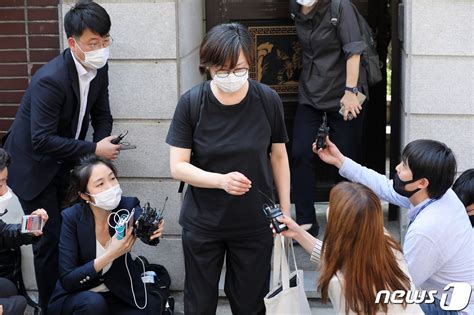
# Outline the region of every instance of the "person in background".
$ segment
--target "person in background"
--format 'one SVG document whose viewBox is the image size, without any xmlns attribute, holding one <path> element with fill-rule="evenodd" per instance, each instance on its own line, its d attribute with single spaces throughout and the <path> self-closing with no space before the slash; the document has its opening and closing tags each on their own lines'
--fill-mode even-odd
<svg viewBox="0 0 474 315">
<path fill-rule="evenodd" d="M 284 236 L 294 238 L 311 256 L 311 261 L 320 265 L 320 274 L 318 286 L 321 291 L 323 303 L 326 303 L 329 298 L 337 314 L 365 314 L 369 315 L 380 314 L 424 314 L 418 305 L 409 304 L 375 303 L 378 291 L 385 290 L 392 292 L 396 290 L 415 290 L 414 285 L 411 280 L 401 247 L 387 232 L 384 228 L 383 213 L 380 201 L 372 190 L 361 184 L 342 182 L 331 189 L 327 217 L 328 221 L 323 241 L 318 240 L 287 216 L 282 217 L 280 221 L 288 226 L 289 230 L 282 232 Z"/>
<path fill-rule="evenodd" d="M 346 155 L 358 161 L 361 153 L 364 118 L 366 110 L 358 99 L 358 93 L 363 93 L 368 97 L 368 85 L 365 71 L 359 71 L 361 54 L 367 46 L 362 38 L 355 9 L 350 0 L 341 0 L 339 19 L 336 27 L 331 22 L 331 0 L 288 0 L 299 3 L 299 11 L 295 16 L 295 26 L 302 53 L 302 72 L 299 80 L 298 103 L 294 123 L 291 166 L 292 170 L 292 183 L 297 222 L 314 236 L 318 235 L 319 229 L 314 206 L 317 177 L 315 173 L 315 161 L 311 146 L 323 121 L 323 117 L 327 114 L 327 123 L 330 129 L 330 137 Z M 331 168 L 329 176 L 336 182 L 340 180 L 336 169 Z M 343 115 L 338 114 L 342 105 L 344 108 Z"/>
<path fill-rule="evenodd" d="M 58 243 L 60 228 L 60 212 L 69 182 L 69 173 L 78 157 L 85 154 L 94 153 L 108 159 L 116 159 L 121 147 L 110 142 L 115 136 L 110 136 L 113 120 L 109 109 L 108 78 L 108 65 L 109 47 L 112 40 L 109 33 L 111 25 L 109 14 L 100 5 L 91 1 L 80 1 L 65 14 L 64 25 L 68 47 L 58 56 L 39 69 L 32 78 L 24 95 L 12 126 L 3 139 L 4 147 L 12 156 L 13 162 L 10 168 L 11 175 L 8 184 L 18 197 L 25 213 L 29 214 L 36 209 L 43 208 L 48 211 L 50 222 L 45 228 L 42 241 L 33 244 L 35 271 L 39 294 L 39 302 L 43 312 L 47 312 L 47 304 L 57 279 Z M 90 122 L 94 130 L 92 142 L 85 140 Z"/>
<path fill-rule="evenodd" d="M 452 188 L 466 208 L 467 214 L 471 223 L 471 224 L 474 229 L 474 168 L 471 168 L 462 173 L 459 177 L 454 183 Z"/>
<path fill-rule="evenodd" d="M 337 167 L 341 175 L 351 181 L 363 184 L 373 190 L 379 198 L 401 207 L 408 208 L 408 226 L 403 245 L 403 250 L 408 266 L 409 271 L 417 288 L 437 291 L 434 303 L 424 303 L 420 305 L 426 314 L 457 314 L 458 310 L 461 314 L 474 314 L 474 294 L 466 303 L 463 309 L 452 311 L 443 309 L 440 304 L 446 285 L 453 283 L 467 283 L 474 288 L 474 274 L 472 268 L 474 264 L 474 234 L 466 214 L 466 210 L 464 206 L 451 188 L 456 172 L 456 159 L 451 149 L 439 141 L 424 139 L 415 140 L 407 144 L 402 153 L 401 162 L 397 165 L 395 177 L 391 181 L 383 175 L 362 166 L 342 154 L 334 143 L 327 138 L 328 148 L 318 150 L 313 143 L 313 151 L 325 162 Z"/>
<path fill-rule="evenodd" d="M 189 184 L 184 198 L 179 221 L 183 228 L 182 236 L 185 264 L 184 313 L 189 314 L 215 314 L 218 300 L 218 286 L 224 259 L 226 259 L 225 291 L 234 314 L 265 314 L 265 308 L 263 299 L 269 289 L 270 265 L 273 240 L 268 221 L 262 210 L 273 194 L 274 181 L 283 213 L 290 212 L 290 174 L 285 144 L 288 140 L 284 120 L 282 103 L 277 93 L 264 85 L 248 79 L 248 72 L 253 60 L 252 40 L 246 28 L 238 23 L 216 25 L 206 35 L 201 44 L 200 53 L 201 72 L 209 72 L 212 80 L 203 83 L 203 98 L 196 105 L 191 102 L 192 91 L 184 94 L 178 102 L 166 141 L 170 146 L 170 169 L 173 177 Z M 200 106 L 200 117 L 193 120 L 191 106 Z"/>
<path fill-rule="evenodd" d="M 142 212 L 138 199 L 134 197 L 123 197 L 117 177 L 117 170 L 110 161 L 93 155 L 85 155 L 72 172 L 69 199 L 73 205 L 62 212 L 63 217 L 59 247 L 59 277 L 48 307 L 48 314 L 53 315 L 80 314 L 128 314 L 161 314 L 161 302 L 147 291 L 140 275 L 146 271 L 133 261 L 130 252 L 136 240 L 132 227 L 126 229 L 120 239 L 117 226 L 122 215 L 126 217 L 134 210 L 134 217 L 130 220 L 136 220 Z M 162 235 L 164 221 L 160 222 L 150 239 L 152 240 Z"/>
<path fill-rule="evenodd" d="M 20 224 L 7 224 L 0 218 L 0 250 L 11 249 L 17 249 L 21 246 L 31 244 L 36 241 L 43 233 L 38 231 L 31 234 L 25 233 L 21 233 L 21 228 Z M 26 299 L 18 294 L 15 284 L 8 279 L 4 278 L 0 278 L 0 314 L 4 313 L 10 315 L 20 315 L 24 314 L 26 307 Z M 10 156 L 4 149 L 0 148 L 0 217 L 7 213 L 7 208 L 14 196 L 6 183 L 8 176 L 8 168 L 11 162 Z M 37 209 L 30 214 L 40 216 L 45 224 L 48 220 L 48 215 L 44 209 Z"/>
</svg>

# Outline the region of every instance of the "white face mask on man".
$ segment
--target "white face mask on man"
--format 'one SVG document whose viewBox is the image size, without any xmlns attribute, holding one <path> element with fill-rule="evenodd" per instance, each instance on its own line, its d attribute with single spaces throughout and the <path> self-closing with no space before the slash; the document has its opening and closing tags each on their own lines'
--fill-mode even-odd
<svg viewBox="0 0 474 315">
<path fill-rule="evenodd" d="M 122 191 L 120 185 L 116 185 L 100 193 L 96 194 L 87 194 L 92 197 L 93 197 L 95 202 L 89 201 L 89 203 L 99 208 L 110 211 L 116 209 L 120 202 L 122 195 Z"/>
<path fill-rule="evenodd" d="M 10 189 L 8 188 L 6 189 L 8 189 L 6 193 L 1 196 L 0 197 L 0 215 L 3 215 L 5 212 L 6 214 L 6 209 L 13 196 Z"/>
<path fill-rule="evenodd" d="M 108 60 L 110 51 L 108 47 L 103 48 L 91 51 L 84 52 L 80 47 L 75 39 L 74 39 L 77 48 L 83 53 L 85 57 L 85 61 L 81 61 L 85 66 L 96 70 L 101 68 L 104 67 Z"/>
<path fill-rule="evenodd" d="M 310 7 L 314 5 L 318 0 L 297 0 L 297 3 L 303 6 Z"/>
<path fill-rule="evenodd" d="M 233 73 L 231 73 L 227 76 L 228 77 L 222 78 L 216 75 L 214 75 L 213 80 L 214 84 L 222 91 L 228 93 L 233 93 L 239 90 L 247 82 L 248 78 L 248 71 L 246 74 L 242 76 L 238 76 Z"/>
</svg>

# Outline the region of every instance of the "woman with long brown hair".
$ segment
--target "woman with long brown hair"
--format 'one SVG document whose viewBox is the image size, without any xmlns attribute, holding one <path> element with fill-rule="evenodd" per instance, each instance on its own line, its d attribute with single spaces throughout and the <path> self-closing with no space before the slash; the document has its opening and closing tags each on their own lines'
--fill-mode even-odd
<svg viewBox="0 0 474 315">
<path fill-rule="evenodd" d="M 380 313 L 397 314 L 423 314 L 419 306 L 405 303 L 399 304 L 384 303 L 384 298 L 376 304 L 377 291 L 386 290 L 392 292 L 396 290 L 411 291 L 415 290 L 409 275 L 400 245 L 384 230 L 383 215 L 380 201 L 372 190 L 361 184 L 342 182 L 337 185 L 331 190 L 328 211 L 328 223 L 323 242 L 315 238 L 286 215 L 280 220 L 288 226 L 289 230 L 282 233 L 285 237 L 291 237 L 300 243 L 311 256 L 312 261 L 320 264 L 320 275 L 318 287 L 321 291 L 322 299 L 324 303 L 330 299 L 337 314 L 367 314 L 371 315 Z"/>
</svg>

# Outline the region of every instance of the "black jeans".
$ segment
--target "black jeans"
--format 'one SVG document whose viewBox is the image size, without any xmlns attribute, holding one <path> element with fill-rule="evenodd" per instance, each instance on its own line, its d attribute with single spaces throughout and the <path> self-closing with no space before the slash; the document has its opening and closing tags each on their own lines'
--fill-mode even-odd
<svg viewBox="0 0 474 315">
<path fill-rule="evenodd" d="M 43 314 L 47 314 L 47 307 L 49 300 L 59 276 L 58 267 L 58 250 L 61 222 L 61 216 L 60 214 L 69 184 L 69 169 L 64 167 L 60 171 L 54 178 L 52 182 L 35 198 L 29 201 L 18 198 L 25 214 L 29 214 L 39 208 L 46 209 L 49 218 L 43 229 L 43 234 L 39 240 L 33 244 L 34 261 L 36 281 L 38 287 L 39 303 Z"/>
<path fill-rule="evenodd" d="M 269 290 L 270 263 L 273 246 L 273 239 L 270 229 L 266 234 L 248 237 L 218 238 L 209 236 L 183 229 L 182 236 L 185 264 L 184 314 L 196 314 L 211 315 L 216 313 L 218 298 L 218 286 L 223 263 L 226 257 L 225 293 L 229 300 L 231 308 L 233 314 L 265 314 L 265 308 L 263 299 Z"/>
<path fill-rule="evenodd" d="M 324 111 L 318 110 L 308 105 L 300 104 L 298 105 L 294 123 L 291 166 L 292 168 L 292 184 L 294 200 L 296 211 L 296 219 L 299 224 L 312 224 L 318 226 L 314 206 L 317 175 L 315 177 L 315 164 L 319 158 L 312 150 L 312 144 L 315 140 L 319 128 L 322 123 Z M 337 112 L 327 112 L 327 121 L 330 128 L 329 137 L 344 155 L 356 161 L 359 161 L 361 151 L 364 119 L 367 103 L 363 103 L 363 109 L 358 117 L 350 121 L 344 121 L 342 116 Z M 331 167 L 331 175 L 335 183 L 341 180 L 338 171 L 335 167 Z"/>
<path fill-rule="evenodd" d="M 0 303 L 3 307 L 3 314 L 7 315 L 23 315 L 25 311 L 27 305 L 25 297 L 17 295 L 18 293 L 16 288 L 14 284 L 9 280 L 4 278 L 0 278 Z"/>
</svg>

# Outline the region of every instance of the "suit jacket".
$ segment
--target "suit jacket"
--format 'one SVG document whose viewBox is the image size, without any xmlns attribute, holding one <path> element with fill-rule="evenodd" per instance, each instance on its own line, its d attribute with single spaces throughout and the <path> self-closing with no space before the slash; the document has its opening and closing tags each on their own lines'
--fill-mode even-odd
<svg viewBox="0 0 474 315">
<path fill-rule="evenodd" d="M 87 106 L 81 129 L 79 140 L 75 139 L 80 107 L 79 81 L 75 64 L 70 50 L 66 48 L 64 52 L 39 69 L 32 79 L 24 95 L 13 125 L 3 139 L 4 147 L 12 157 L 12 163 L 9 169 L 9 177 L 8 184 L 19 197 L 25 200 L 32 200 L 42 192 L 58 172 L 63 163 L 70 163 L 82 155 L 95 152 L 96 144 L 84 140 L 89 126 L 89 116 L 94 130 L 93 140 L 96 142 L 110 135 L 113 122 L 109 106 L 108 83 L 108 65 L 98 70 L 96 76 L 90 84 Z"/>
<path fill-rule="evenodd" d="M 94 260 L 96 256 L 96 248 L 95 225 L 93 214 L 89 206 L 82 202 L 62 211 L 62 223 L 59 246 L 59 279 L 53 292 L 48 308 L 48 314 L 60 314 L 65 300 L 70 294 L 88 290 L 104 283 L 115 296 L 132 307 L 136 307 L 132 295 L 129 276 L 124 261 L 126 256 L 129 271 L 133 281 L 133 286 L 138 304 L 143 305 L 145 297 L 143 283 L 141 277 L 142 269 L 134 263 L 129 255 L 123 255 L 114 260 L 109 270 L 104 274 L 94 271 Z M 143 212 L 136 197 L 122 197 L 120 204 L 114 212 L 120 209 L 135 209 L 135 220 Z M 109 231 L 112 237 L 116 231 L 111 227 Z"/>
</svg>

